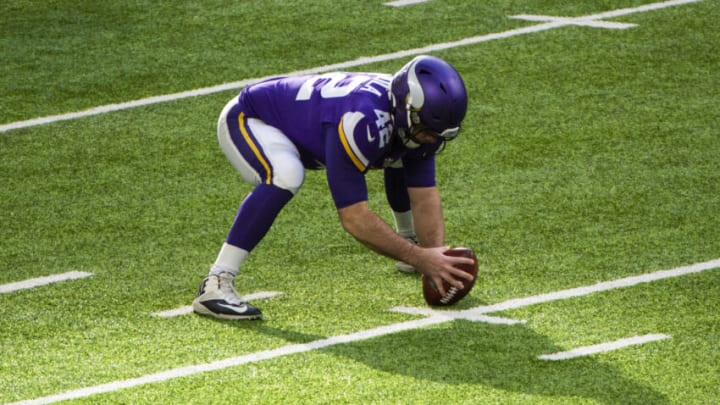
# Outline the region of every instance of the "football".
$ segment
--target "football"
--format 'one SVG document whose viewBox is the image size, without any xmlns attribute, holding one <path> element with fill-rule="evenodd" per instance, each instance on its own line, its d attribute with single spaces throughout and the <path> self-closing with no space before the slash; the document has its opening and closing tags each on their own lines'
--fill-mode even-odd
<svg viewBox="0 0 720 405">
<path fill-rule="evenodd" d="M 470 248 L 462 247 L 457 247 L 446 251 L 444 254 L 450 256 L 462 256 L 472 258 L 474 262 L 470 265 L 459 265 L 457 268 L 473 275 L 474 279 L 470 281 L 463 280 L 464 288 L 460 289 L 450 285 L 443 279 L 443 286 L 446 293 L 443 297 L 439 292 L 434 282 L 430 279 L 424 276 L 422 277 L 423 291 L 425 301 L 432 306 L 447 306 L 452 305 L 458 302 L 468 294 L 474 286 L 478 271 L 478 267 L 477 258 L 474 252 Z"/>
</svg>

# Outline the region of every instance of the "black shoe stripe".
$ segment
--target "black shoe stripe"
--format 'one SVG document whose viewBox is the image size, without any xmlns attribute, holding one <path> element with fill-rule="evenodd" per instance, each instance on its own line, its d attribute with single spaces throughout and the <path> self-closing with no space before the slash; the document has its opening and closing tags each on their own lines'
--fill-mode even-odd
<svg viewBox="0 0 720 405">
<path fill-rule="evenodd" d="M 219 299 L 217 300 L 213 300 L 201 301 L 200 303 L 213 313 L 217 314 L 258 317 L 262 315 L 262 312 L 257 308 L 247 303 L 243 303 L 239 305 L 231 304 L 224 300 Z"/>
</svg>

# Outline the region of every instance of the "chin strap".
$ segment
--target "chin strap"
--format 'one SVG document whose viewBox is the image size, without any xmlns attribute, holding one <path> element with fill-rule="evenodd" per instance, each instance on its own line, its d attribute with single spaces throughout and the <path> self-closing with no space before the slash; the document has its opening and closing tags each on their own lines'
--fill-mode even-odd
<svg viewBox="0 0 720 405">
<path fill-rule="evenodd" d="M 414 149 L 418 148 L 421 144 L 417 140 L 411 130 L 404 129 L 402 128 L 398 128 L 398 134 L 403 144 L 403 146 L 409 149 Z"/>
</svg>

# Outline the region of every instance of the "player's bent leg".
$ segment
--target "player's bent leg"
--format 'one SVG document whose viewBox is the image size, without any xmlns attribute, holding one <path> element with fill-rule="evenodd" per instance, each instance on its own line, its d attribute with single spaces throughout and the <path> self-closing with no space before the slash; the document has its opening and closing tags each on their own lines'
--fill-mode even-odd
<svg viewBox="0 0 720 405">
<path fill-rule="evenodd" d="M 257 119 L 247 118 L 234 99 L 226 106 L 220 116 L 217 130 L 219 143 L 227 158 L 245 181 L 255 186 L 254 190 L 248 194 L 240 206 L 223 248 L 209 274 L 203 281 L 192 305 L 196 313 L 222 319 L 262 319 L 262 311 L 245 301 L 235 291 L 234 279 L 246 257 L 264 237 L 279 213 L 299 189 L 304 181 L 304 169 L 298 150 L 281 131 Z"/>
<path fill-rule="evenodd" d="M 219 119 L 217 130 L 219 144 L 228 159 L 245 181 L 256 186 L 260 184 L 273 184 L 294 194 L 298 191 L 304 181 L 304 167 L 298 150 L 282 131 L 265 123 L 258 119 L 247 117 L 232 100 L 224 109 Z"/>
<path fill-rule="evenodd" d="M 251 172 L 239 170 L 246 180 L 256 178 L 260 179 L 255 188 L 245 199 L 240 207 L 227 239 L 227 243 L 250 252 L 265 236 L 277 216 L 298 190 L 304 181 L 304 169 L 299 152 L 289 139 L 279 130 L 257 119 L 244 119 L 240 117 L 238 130 L 243 133 L 242 140 L 232 139 L 241 159 L 234 162 L 236 168 L 251 167 Z M 239 143 L 244 141 L 252 144 L 251 152 Z M 230 133 L 235 132 L 235 128 L 230 127 Z M 228 155 L 232 162 L 232 154 Z"/>
</svg>

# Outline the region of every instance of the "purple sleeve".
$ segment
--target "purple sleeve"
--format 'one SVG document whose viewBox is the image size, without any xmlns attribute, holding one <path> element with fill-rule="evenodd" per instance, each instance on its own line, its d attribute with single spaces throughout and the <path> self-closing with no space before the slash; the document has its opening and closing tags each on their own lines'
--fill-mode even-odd
<svg viewBox="0 0 720 405">
<path fill-rule="evenodd" d="M 344 114 L 335 128 L 326 127 L 325 134 L 325 152 L 328 183 L 337 209 L 362 201 L 367 201 L 368 193 L 364 175 L 373 163 L 382 157 L 387 151 L 387 141 L 389 134 L 387 127 L 389 120 L 389 115 L 376 111 L 371 110 L 366 112 L 352 111 Z"/>
</svg>

